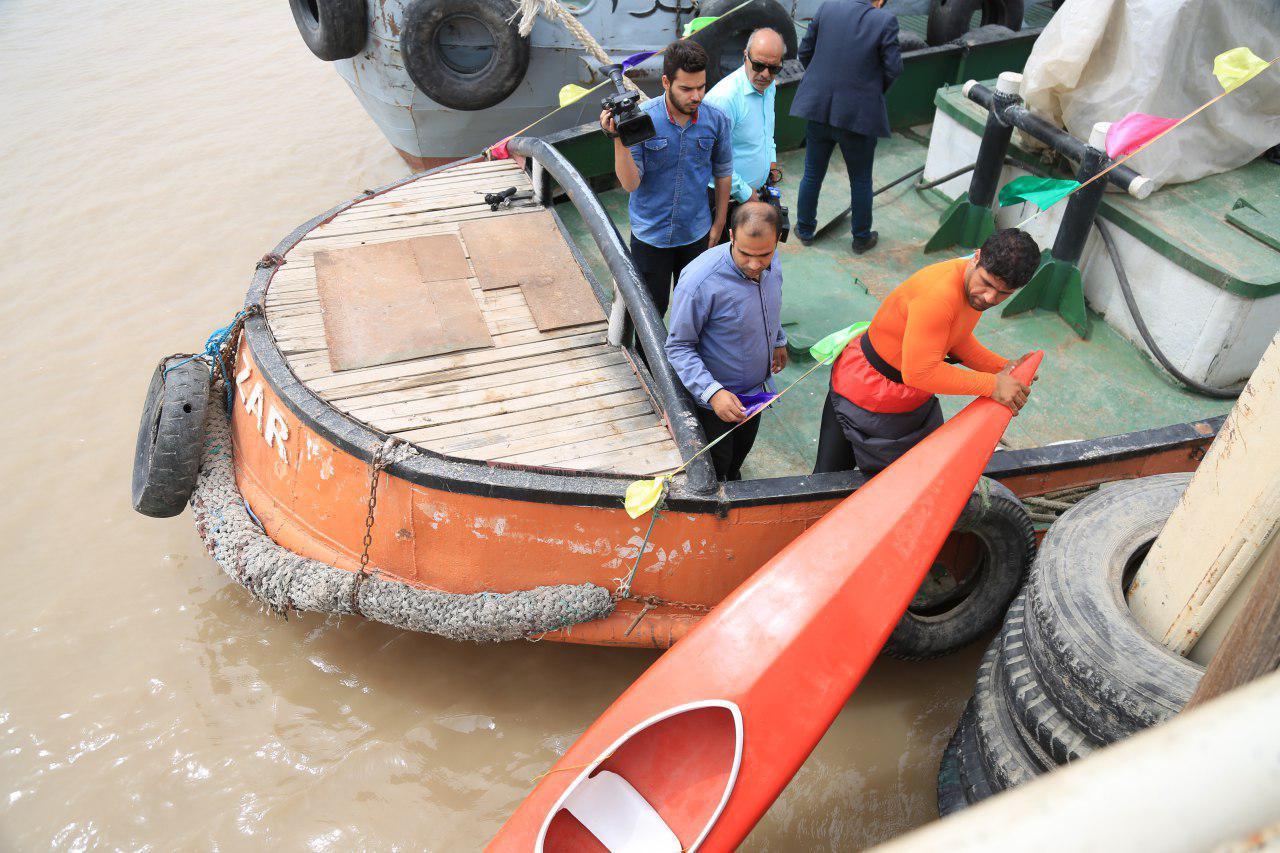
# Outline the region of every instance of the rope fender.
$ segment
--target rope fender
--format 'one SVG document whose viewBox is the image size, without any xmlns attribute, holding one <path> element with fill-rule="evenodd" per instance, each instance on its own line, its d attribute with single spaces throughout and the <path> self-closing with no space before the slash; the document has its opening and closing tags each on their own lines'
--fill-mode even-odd
<svg viewBox="0 0 1280 853">
<path fill-rule="evenodd" d="M 372 575 L 358 583 L 358 574 L 298 555 L 270 540 L 251 518 L 234 479 L 229 419 L 222 405 L 208 406 L 201 466 L 191 504 L 197 530 L 210 556 L 227 574 L 273 611 L 287 615 L 289 610 L 358 615 L 402 629 L 433 634 L 458 641 L 491 642 L 518 640 L 608 616 L 615 605 L 609 590 L 593 584 L 543 586 L 517 592 L 462 594 L 426 590 Z"/>
</svg>

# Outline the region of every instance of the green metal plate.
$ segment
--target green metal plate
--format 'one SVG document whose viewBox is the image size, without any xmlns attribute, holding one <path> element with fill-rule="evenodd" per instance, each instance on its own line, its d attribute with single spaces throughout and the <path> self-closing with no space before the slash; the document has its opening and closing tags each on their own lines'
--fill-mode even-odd
<svg viewBox="0 0 1280 853">
<path fill-rule="evenodd" d="M 1244 198 L 1237 199 L 1231 212 L 1227 213 L 1227 221 L 1274 250 L 1280 251 L 1280 199 L 1272 197 L 1252 202 Z"/>
</svg>

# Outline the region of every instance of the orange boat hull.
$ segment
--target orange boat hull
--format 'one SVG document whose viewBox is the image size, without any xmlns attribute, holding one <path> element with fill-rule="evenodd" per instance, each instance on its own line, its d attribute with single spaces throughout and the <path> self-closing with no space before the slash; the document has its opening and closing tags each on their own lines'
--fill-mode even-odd
<svg viewBox="0 0 1280 853">
<path fill-rule="evenodd" d="M 453 593 L 508 592 L 545 585 L 592 583 L 612 591 L 632 568 L 649 519 L 631 520 L 617 501 L 608 506 L 505 498 L 426 486 L 383 473 L 369 558 L 382 577 L 417 587 Z M 273 540 L 293 552 L 352 572 L 358 568 L 367 510 L 369 475 L 367 461 L 327 440 L 314 425 L 291 409 L 261 373 L 256 353 L 246 340 L 240 345 L 236 373 L 240 376 L 231 418 L 236 481 L 246 501 Z M 546 639 L 587 644 L 667 648 L 685 635 L 728 594 L 829 511 L 840 501 L 811 498 L 728 507 L 717 511 L 665 512 L 653 531 L 632 587 L 633 599 L 620 601 L 611 616 L 546 634 Z M 1067 486 L 1193 469 L 1201 448 L 1184 444 L 1159 452 L 1006 478 L 1002 481 L 1024 497 Z"/>
</svg>

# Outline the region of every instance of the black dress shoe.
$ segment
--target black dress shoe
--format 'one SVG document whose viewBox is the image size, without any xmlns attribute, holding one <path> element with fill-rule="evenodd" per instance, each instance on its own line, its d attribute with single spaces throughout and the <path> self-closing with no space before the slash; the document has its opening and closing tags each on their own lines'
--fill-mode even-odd
<svg viewBox="0 0 1280 853">
<path fill-rule="evenodd" d="M 816 236 L 805 237 L 798 234 L 796 235 L 802 245 L 807 246 L 811 246 L 815 240 Z"/>
<path fill-rule="evenodd" d="M 851 247 L 854 254 L 863 254 L 875 246 L 878 241 L 878 232 L 872 231 L 867 238 L 853 238 Z"/>
</svg>

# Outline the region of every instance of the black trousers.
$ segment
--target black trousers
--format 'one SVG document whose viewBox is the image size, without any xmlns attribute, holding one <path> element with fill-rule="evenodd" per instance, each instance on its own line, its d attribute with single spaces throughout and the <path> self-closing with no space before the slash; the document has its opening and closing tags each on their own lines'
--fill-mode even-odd
<svg viewBox="0 0 1280 853">
<path fill-rule="evenodd" d="M 655 247 L 632 236 L 630 242 L 632 259 L 661 317 L 665 315 L 669 305 L 672 288 L 684 268 L 707 249 L 707 234 L 688 245 L 666 248 Z"/>
<path fill-rule="evenodd" d="M 717 246 L 730 241 L 729 231 L 734 215 L 740 204 L 730 198 L 726 211 L 725 225 L 717 242 Z M 714 220 L 716 211 L 715 192 L 714 188 L 708 188 L 708 202 Z"/>
<path fill-rule="evenodd" d="M 709 452 L 718 480 L 741 481 L 741 467 L 753 446 L 759 429 L 760 417 L 756 416 L 736 429 L 732 435 L 717 444 Z M 731 429 L 735 424 L 723 421 L 713 411 L 700 406 L 695 406 L 696 415 L 706 435 L 707 441 L 711 442 Z"/>
<path fill-rule="evenodd" d="M 862 409 L 838 394 L 830 389 L 823 410 L 814 474 L 859 468 L 869 479 L 883 470 L 942 425 L 943 417 L 937 397 L 933 397 L 916 409 L 902 413 L 877 413 Z"/>
</svg>

